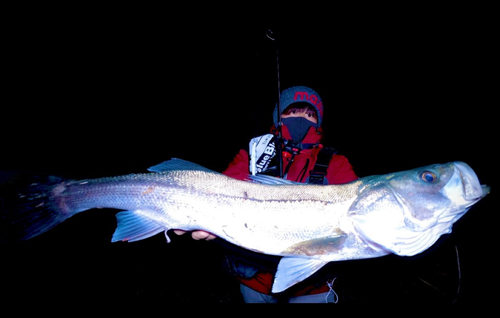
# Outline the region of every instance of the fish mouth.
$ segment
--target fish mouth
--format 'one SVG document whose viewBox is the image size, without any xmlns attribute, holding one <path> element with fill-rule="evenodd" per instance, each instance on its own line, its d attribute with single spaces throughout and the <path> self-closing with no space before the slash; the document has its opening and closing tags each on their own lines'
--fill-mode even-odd
<svg viewBox="0 0 500 318">
<path fill-rule="evenodd" d="M 471 205 L 475 203 L 490 193 L 490 187 L 486 185 L 481 185 L 477 176 L 470 166 L 463 162 L 454 162 L 455 169 L 457 170 L 460 175 L 460 179 L 462 180 L 462 188 L 463 198 L 471 203 Z"/>
</svg>

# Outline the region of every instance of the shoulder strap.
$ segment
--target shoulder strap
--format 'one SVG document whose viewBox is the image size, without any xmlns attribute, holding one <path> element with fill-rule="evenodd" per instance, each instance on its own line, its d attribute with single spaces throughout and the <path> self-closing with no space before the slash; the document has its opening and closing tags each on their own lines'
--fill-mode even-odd
<svg viewBox="0 0 500 318">
<path fill-rule="evenodd" d="M 309 176 L 308 181 L 309 184 L 321 184 L 319 185 L 325 184 L 325 179 L 330 161 L 333 155 L 338 152 L 332 147 L 324 147 L 319 151 L 315 165 Z"/>
</svg>

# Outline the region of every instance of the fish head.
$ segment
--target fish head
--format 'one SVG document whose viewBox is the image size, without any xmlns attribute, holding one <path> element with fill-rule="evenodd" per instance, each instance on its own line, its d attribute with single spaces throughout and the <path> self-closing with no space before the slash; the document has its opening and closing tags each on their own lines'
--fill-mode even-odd
<svg viewBox="0 0 500 318">
<path fill-rule="evenodd" d="M 438 164 L 387 175 L 368 177 L 363 185 L 359 190 L 358 196 L 349 209 L 349 217 L 359 237 L 373 248 L 379 250 L 385 250 L 403 256 L 412 256 L 422 252 L 434 244 L 442 234 L 450 233 L 452 225 L 468 211 L 470 207 L 490 192 L 488 187 L 481 185 L 474 171 L 466 164 L 462 162 L 454 162 L 446 164 Z"/>
</svg>

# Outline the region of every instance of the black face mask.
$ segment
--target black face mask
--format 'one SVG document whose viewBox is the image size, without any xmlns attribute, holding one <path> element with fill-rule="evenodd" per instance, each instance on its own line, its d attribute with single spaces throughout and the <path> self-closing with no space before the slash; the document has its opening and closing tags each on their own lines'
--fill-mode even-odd
<svg viewBox="0 0 500 318">
<path fill-rule="evenodd" d="M 283 124 L 287 126 L 293 141 L 302 142 L 310 128 L 316 125 L 316 124 L 303 117 L 289 117 L 282 119 Z"/>
</svg>

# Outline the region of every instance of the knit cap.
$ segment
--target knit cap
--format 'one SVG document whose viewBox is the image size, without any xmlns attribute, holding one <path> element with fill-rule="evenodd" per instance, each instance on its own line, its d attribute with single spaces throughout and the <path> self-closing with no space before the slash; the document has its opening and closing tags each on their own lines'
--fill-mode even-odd
<svg viewBox="0 0 500 318">
<path fill-rule="evenodd" d="M 289 106 L 294 103 L 300 102 L 304 102 L 308 103 L 313 106 L 316 110 L 318 115 L 318 122 L 315 128 L 319 128 L 321 126 L 323 117 L 323 104 L 321 99 L 318 93 L 312 89 L 304 86 L 295 86 L 287 89 L 282 92 L 280 97 L 281 101 L 281 113 Z M 275 126 L 279 125 L 278 124 L 278 106 L 277 103 L 275 109 L 273 113 L 273 117 Z"/>
</svg>

